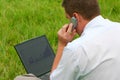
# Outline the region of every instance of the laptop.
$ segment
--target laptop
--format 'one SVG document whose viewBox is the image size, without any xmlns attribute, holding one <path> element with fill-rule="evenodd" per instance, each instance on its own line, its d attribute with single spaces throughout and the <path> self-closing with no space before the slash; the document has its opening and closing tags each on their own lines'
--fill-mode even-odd
<svg viewBox="0 0 120 80">
<path fill-rule="evenodd" d="M 23 64 L 27 73 L 31 73 L 43 80 L 49 80 L 50 71 L 52 66 L 55 55 L 48 41 L 48 40 L 45 35 L 38 37 L 25 41 L 14 46 L 14 49 L 15 47 L 17 54 L 18 52 L 18 55 L 21 60 L 21 61 Z"/>
</svg>

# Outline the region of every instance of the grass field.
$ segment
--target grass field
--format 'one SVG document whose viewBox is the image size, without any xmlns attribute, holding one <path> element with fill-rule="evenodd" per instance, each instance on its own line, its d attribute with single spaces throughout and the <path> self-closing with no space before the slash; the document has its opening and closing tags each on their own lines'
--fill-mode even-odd
<svg viewBox="0 0 120 80">
<path fill-rule="evenodd" d="M 13 46 L 19 43 L 32 38 L 43 35 L 44 34 L 46 35 L 51 45 L 54 50 L 54 52 L 56 52 L 57 44 L 57 32 L 62 25 L 68 22 L 64 15 L 64 11 L 62 7 L 61 6 L 61 0 L 0 0 L 0 80 L 13 80 L 15 76 L 22 74 L 25 74 L 25 71 L 22 64 L 21 63 L 19 58 L 17 55 L 15 50 Z M 120 0 L 99 0 L 101 11 L 101 15 L 105 17 L 105 18 L 109 18 L 111 20 L 120 22 Z"/>
</svg>

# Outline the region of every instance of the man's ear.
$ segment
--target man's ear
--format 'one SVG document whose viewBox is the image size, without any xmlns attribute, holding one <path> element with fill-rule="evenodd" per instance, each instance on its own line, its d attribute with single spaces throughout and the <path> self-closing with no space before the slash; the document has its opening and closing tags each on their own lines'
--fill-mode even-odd
<svg viewBox="0 0 120 80">
<path fill-rule="evenodd" d="M 73 16 L 78 20 L 76 21 L 81 22 L 83 18 L 81 15 L 75 12 L 74 14 L 73 12 Z"/>
</svg>

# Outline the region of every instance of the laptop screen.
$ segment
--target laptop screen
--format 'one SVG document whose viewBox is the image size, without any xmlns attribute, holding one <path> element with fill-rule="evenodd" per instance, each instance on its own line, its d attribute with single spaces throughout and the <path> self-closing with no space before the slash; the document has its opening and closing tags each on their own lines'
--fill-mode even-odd
<svg viewBox="0 0 120 80">
<path fill-rule="evenodd" d="M 49 43 L 45 35 L 43 35 L 43 36 L 32 39 L 21 43 L 16 45 L 15 48 L 25 68 L 27 72 L 27 73 L 31 73 L 37 76 L 37 77 L 42 75 L 50 71 L 51 67 L 52 67 L 53 61 L 55 56 L 53 51 L 49 44 Z"/>
</svg>

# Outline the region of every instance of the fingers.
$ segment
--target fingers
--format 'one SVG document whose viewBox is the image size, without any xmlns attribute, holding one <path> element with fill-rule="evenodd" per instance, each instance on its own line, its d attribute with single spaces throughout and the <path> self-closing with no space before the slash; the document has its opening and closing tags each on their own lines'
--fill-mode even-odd
<svg viewBox="0 0 120 80">
<path fill-rule="evenodd" d="M 68 28 L 68 24 L 66 24 L 58 31 L 58 35 L 65 33 L 66 33 L 66 32 Z"/>
<path fill-rule="evenodd" d="M 66 24 L 62 27 L 62 31 L 65 32 L 72 33 L 73 29 L 72 25 L 73 27 L 73 24 L 71 22 L 70 24 Z"/>
<path fill-rule="evenodd" d="M 71 42 L 76 34 L 76 30 L 72 28 L 73 24 L 71 23 L 72 24 L 67 25 L 69 24 L 65 24 L 58 32 L 58 41 L 62 43 L 63 44 L 68 44 L 66 43 Z"/>
<path fill-rule="evenodd" d="M 67 32 L 71 34 L 72 32 L 72 31 L 73 27 L 72 29 L 73 24 L 71 23 L 70 22 Z"/>
<path fill-rule="evenodd" d="M 62 27 L 62 31 L 65 32 L 66 32 L 69 26 L 70 25 L 66 24 Z"/>
<path fill-rule="evenodd" d="M 66 33 L 66 32 L 70 34 L 75 33 L 77 32 L 75 31 L 77 30 L 73 29 L 73 24 L 71 23 L 69 24 L 65 24 L 58 32 Z"/>
</svg>

